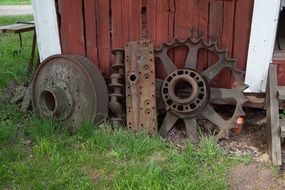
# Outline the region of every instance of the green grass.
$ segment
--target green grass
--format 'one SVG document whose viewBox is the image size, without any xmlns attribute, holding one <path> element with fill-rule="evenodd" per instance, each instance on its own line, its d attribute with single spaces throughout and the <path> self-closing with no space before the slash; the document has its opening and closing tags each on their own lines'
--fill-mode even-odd
<svg viewBox="0 0 285 190">
<path fill-rule="evenodd" d="M 0 33 L 0 87 L 1 89 L 5 88 L 9 81 L 13 79 L 21 81 L 27 80 L 27 74 L 26 76 L 27 69 L 27 65 L 29 60 L 31 48 L 32 40 L 32 32 L 22 33 L 23 47 L 23 52 L 13 58 L 13 52 L 20 47 L 19 39 L 18 35 L 12 34 L 7 33 L 3 34 Z M 16 23 L 18 21 L 26 21 L 33 20 L 33 16 L 18 16 L 16 17 L 0 17 L 0 25 L 7 25 Z"/>
<path fill-rule="evenodd" d="M 228 188 L 227 179 L 227 173 L 230 168 L 237 163 L 244 162 L 243 158 L 235 157 L 231 158 L 225 155 L 211 139 L 202 139 L 201 148 L 196 150 L 189 142 L 184 150 L 178 149 L 158 137 L 150 137 L 145 134 L 133 134 L 127 131 L 121 130 L 112 131 L 108 123 L 96 127 L 88 123 L 84 124 L 78 134 L 71 136 L 51 121 L 44 121 L 31 114 L 22 114 L 16 105 L 11 105 L 3 101 L 0 94 L 0 189 L 124 189 L 207 189 L 220 190 Z M 16 57 L 12 56 L 13 51 L 18 47 L 17 36 L 10 34 L 0 34 L 0 88 L 2 92 L 10 80 L 27 80 L 26 69 L 29 56 L 31 40 L 31 34 L 24 34 L 23 38 L 25 48 L 22 54 Z M 0 25 L 11 24 L 21 20 L 31 20 L 33 17 L 1 17 Z"/>
<path fill-rule="evenodd" d="M 31 4 L 31 0 L 0 0 L 0 5 L 26 5 Z"/>
</svg>

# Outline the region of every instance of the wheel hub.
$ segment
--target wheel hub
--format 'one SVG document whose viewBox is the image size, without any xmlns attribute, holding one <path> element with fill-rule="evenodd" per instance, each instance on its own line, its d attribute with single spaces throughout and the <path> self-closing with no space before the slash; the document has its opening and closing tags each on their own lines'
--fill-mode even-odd
<svg viewBox="0 0 285 190">
<path fill-rule="evenodd" d="M 208 98 L 209 96 L 207 84 L 203 78 L 200 74 L 193 70 L 187 69 L 180 69 L 173 72 L 164 80 L 162 90 L 163 99 L 169 110 L 171 110 L 174 114 L 178 115 L 183 118 L 187 117 L 191 117 L 196 115 L 200 113 L 208 102 Z"/>
<path fill-rule="evenodd" d="M 66 87 L 62 87 L 55 85 L 57 86 L 51 86 L 41 91 L 39 97 L 39 105 L 43 115 L 48 116 L 46 117 L 51 116 L 56 119 L 59 120 L 64 120 L 68 118 L 71 114 L 73 110 L 73 101 L 70 93 L 67 92 L 67 88 Z"/>
</svg>

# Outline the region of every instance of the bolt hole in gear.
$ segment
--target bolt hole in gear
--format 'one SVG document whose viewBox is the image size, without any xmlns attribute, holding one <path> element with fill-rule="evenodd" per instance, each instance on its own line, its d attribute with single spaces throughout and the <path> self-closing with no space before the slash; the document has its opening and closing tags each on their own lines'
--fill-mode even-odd
<svg viewBox="0 0 285 190">
<path fill-rule="evenodd" d="M 198 119 L 206 120 L 209 123 L 213 124 L 216 128 L 215 136 L 216 140 L 223 139 L 228 139 L 230 130 L 236 128 L 238 119 L 245 115 L 242 108 L 247 99 L 242 92 L 248 87 L 243 82 L 243 72 L 236 68 L 236 60 L 229 58 L 227 51 L 218 47 L 216 43 L 207 43 L 202 38 L 195 40 L 188 38 L 184 40 L 175 39 L 170 43 L 163 43 L 160 48 L 155 49 L 155 58 L 162 67 L 167 76 L 162 79 L 157 79 L 157 89 L 162 93 L 158 95 L 157 101 L 163 101 L 165 116 L 162 120 L 159 132 L 162 137 L 167 138 L 171 130 L 176 127 L 177 123 L 182 123 L 177 121 L 183 120 L 185 128 L 186 136 L 190 138 L 192 142 L 196 143 L 199 141 L 198 124 Z M 214 88 L 209 84 L 226 68 L 230 71 L 234 79 L 234 86 L 230 88 Z M 212 102 L 223 99 L 235 102 L 235 107 L 231 116 L 226 118 L 217 112 L 214 108 Z M 197 70 L 198 51 L 202 49 L 206 50 L 210 56 L 214 54 L 217 58 L 217 61 L 203 71 L 199 72 Z M 182 68 L 178 68 L 178 64 L 172 59 L 174 50 L 181 47 L 187 49 L 184 63 Z M 170 56 L 168 51 L 172 51 Z"/>
</svg>

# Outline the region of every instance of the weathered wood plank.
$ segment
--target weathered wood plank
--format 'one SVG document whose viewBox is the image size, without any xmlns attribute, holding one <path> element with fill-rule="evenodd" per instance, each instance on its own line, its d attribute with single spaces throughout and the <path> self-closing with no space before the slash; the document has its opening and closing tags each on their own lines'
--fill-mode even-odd
<svg viewBox="0 0 285 190">
<path fill-rule="evenodd" d="M 82 6 L 82 0 L 59 0 L 58 3 L 60 18 L 60 23 L 62 23 L 60 26 L 60 31 L 61 41 L 62 51 L 63 53 L 72 54 L 78 54 L 84 56 L 85 56 L 85 47 L 84 30 Z"/>
<path fill-rule="evenodd" d="M 175 3 L 175 12 L 174 19 L 175 17 L 174 28 L 174 34 L 175 38 L 182 39 L 184 39 L 188 37 L 195 37 L 191 35 L 194 30 L 198 31 L 198 25 L 194 27 L 194 19 L 198 19 L 195 17 L 194 10 L 194 1 L 192 0 L 191 1 L 187 0 L 176 0 Z M 176 48 L 174 54 L 174 61 L 178 69 L 179 68 L 183 68 L 185 63 L 187 51 L 187 49 L 182 47 L 180 48 Z"/>
<path fill-rule="evenodd" d="M 155 44 L 156 40 L 156 32 L 157 22 L 156 18 L 157 6 L 157 0 L 146 0 L 147 18 L 147 35 L 148 39 L 152 40 Z"/>
<path fill-rule="evenodd" d="M 141 13 L 142 7 L 142 0 L 128 0 L 129 17 L 129 24 L 131 28 L 130 36 L 130 40 L 133 41 L 142 39 L 142 17 Z"/>
<path fill-rule="evenodd" d="M 97 41 L 97 37 L 96 32 L 97 34 L 96 27 L 96 17 L 95 4 L 94 0 L 84 0 L 84 7 L 85 13 L 84 11 L 85 21 L 85 25 L 86 51 L 86 56 L 90 59 L 91 59 L 93 63 L 97 66 L 99 66 L 98 55 Z"/>
<path fill-rule="evenodd" d="M 199 16 L 199 25 L 198 23 L 199 38 L 203 37 L 206 41 L 208 38 L 208 33 L 209 11 L 209 6 L 210 0 L 205 0 L 203 1 L 198 1 L 197 10 L 198 8 Z M 197 71 L 200 72 L 201 72 L 207 68 L 208 64 L 208 55 L 207 51 L 202 49 L 198 52 L 198 56 L 197 63 L 198 61 L 197 67 Z"/>
<path fill-rule="evenodd" d="M 96 8 L 96 12 L 97 34 L 98 38 L 97 38 L 99 58 L 99 67 L 104 73 L 104 78 L 108 78 L 110 74 L 110 45 L 111 41 L 110 36 L 110 19 L 109 10 L 110 6 L 109 5 L 109 1 L 103 0 L 96 0 L 95 3 Z"/>
<path fill-rule="evenodd" d="M 224 21 L 224 1 L 211 1 L 210 4 L 209 28 L 209 34 L 210 42 L 217 42 L 218 46 L 222 46 L 222 40 Z M 226 77 L 230 78 L 230 72 L 226 70 L 222 70 L 217 77 L 216 77 L 211 81 L 210 85 L 214 87 L 220 87 L 224 88 L 229 87 L 230 80 L 220 80 Z M 215 55 L 209 54 L 208 64 L 208 68 L 209 67 L 218 61 L 218 57 Z"/>
<path fill-rule="evenodd" d="M 122 0 L 113 0 L 111 1 L 112 13 L 112 49 L 116 49 L 119 48 L 123 49 L 124 45 L 124 34 L 123 21 L 123 17 L 124 11 L 123 13 L 122 6 L 124 1 Z"/>
<path fill-rule="evenodd" d="M 264 0 L 254 1 L 254 7 L 252 21 L 248 54 L 246 69 L 245 83 L 249 85 L 248 92 L 255 92 L 259 93 L 261 92 L 265 92 L 266 87 L 267 73 L 268 67 L 272 59 L 272 53 L 274 49 L 275 42 L 275 38 L 279 15 L 280 7 L 281 0 L 270 0 L 272 1 Z M 264 25 L 265 27 L 261 31 L 260 27 Z M 238 34 L 237 37 L 241 37 Z M 256 65 L 258 62 L 258 68 Z"/>
<path fill-rule="evenodd" d="M 148 26 L 149 31 L 153 34 L 151 35 L 156 37 L 153 39 L 154 45 L 155 47 L 159 47 L 161 46 L 163 42 L 168 42 L 173 40 L 174 29 L 173 27 L 175 7 L 174 4 L 174 0 L 167 1 L 167 2 L 163 0 L 156 0 L 156 12 L 155 17 L 156 15 L 155 27 L 154 24 Z M 166 76 L 166 73 L 159 61 L 156 61 L 156 76 L 159 78 L 163 78 L 163 80 Z"/>
<path fill-rule="evenodd" d="M 277 96 L 277 65 L 271 64 L 270 66 L 269 64 L 268 77 L 267 83 L 266 98 L 266 112 L 267 120 L 266 133 L 268 142 L 269 150 L 271 154 L 272 161 L 274 165 L 281 165 L 282 163 L 281 146 L 280 133 L 279 112 L 279 108 Z"/>
<path fill-rule="evenodd" d="M 249 44 L 250 30 L 252 18 L 252 14 L 254 1 L 252 0 L 243 1 L 237 0 L 236 3 L 235 14 L 234 35 L 234 44 L 233 55 L 238 61 L 237 67 L 240 69 L 245 70 L 246 66 L 248 48 Z"/>
</svg>

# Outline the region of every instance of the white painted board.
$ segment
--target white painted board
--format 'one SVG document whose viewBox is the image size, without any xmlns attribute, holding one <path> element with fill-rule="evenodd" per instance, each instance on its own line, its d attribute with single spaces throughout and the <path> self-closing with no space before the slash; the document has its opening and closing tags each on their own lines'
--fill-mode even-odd
<svg viewBox="0 0 285 190">
<path fill-rule="evenodd" d="M 60 54 L 61 52 L 61 48 L 59 34 L 57 18 L 56 9 L 54 0 L 33 0 L 32 2 L 33 6 L 34 20 L 35 20 L 37 36 L 38 47 L 41 61 L 50 56 L 56 54 Z"/>
<path fill-rule="evenodd" d="M 253 17 L 252 22 L 250 40 L 248 54 L 246 71 L 245 82 L 250 87 L 245 91 L 257 93 L 265 92 L 267 76 L 268 68 L 269 64 L 272 62 L 276 33 L 280 9 L 281 0 L 255 0 L 254 5 Z"/>
</svg>

